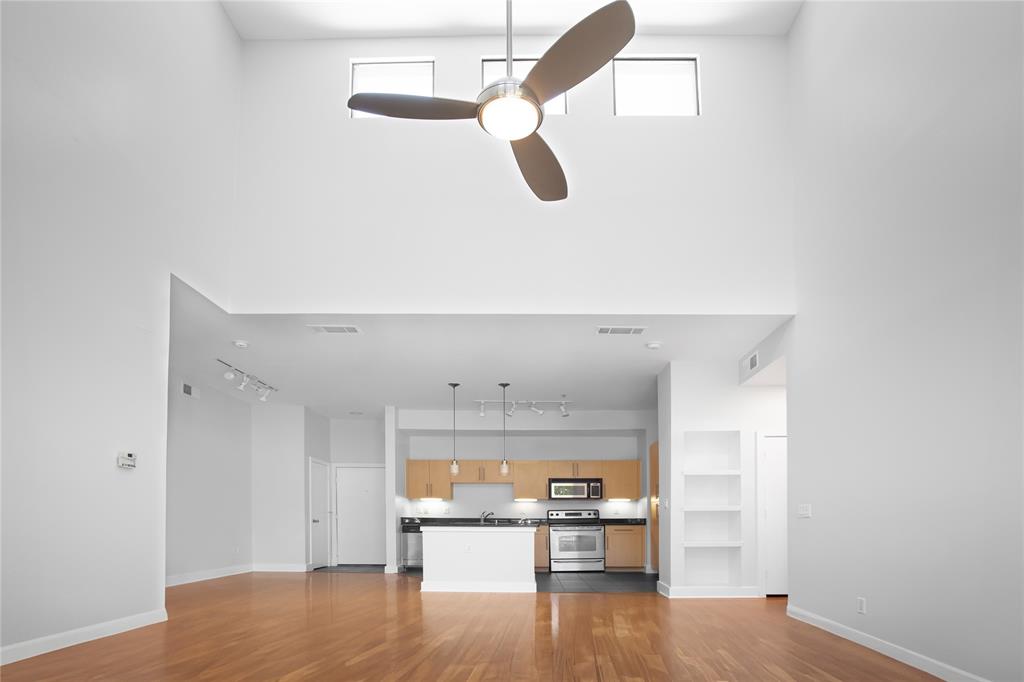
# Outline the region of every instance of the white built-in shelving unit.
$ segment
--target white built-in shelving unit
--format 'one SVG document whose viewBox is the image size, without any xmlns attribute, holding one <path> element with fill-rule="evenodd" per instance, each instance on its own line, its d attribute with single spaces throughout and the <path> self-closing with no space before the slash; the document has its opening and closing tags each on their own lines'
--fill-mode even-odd
<svg viewBox="0 0 1024 682">
<path fill-rule="evenodd" d="M 684 583 L 681 592 L 692 596 L 734 596 L 757 593 L 756 580 L 755 478 L 754 469 L 753 434 L 737 430 L 716 431 L 684 431 L 682 454 L 683 486 L 682 512 L 683 516 Z"/>
</svg>

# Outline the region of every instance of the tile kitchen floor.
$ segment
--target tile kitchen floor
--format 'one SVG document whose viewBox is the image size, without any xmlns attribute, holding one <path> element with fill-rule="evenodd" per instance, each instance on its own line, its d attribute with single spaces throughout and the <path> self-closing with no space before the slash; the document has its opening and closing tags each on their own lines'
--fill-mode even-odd
<svg viewBox="0 0 1024 682">
<path fill-rule="evenodd" d="M 537 587 L 538 592 L 566 592 L 589 593 L 614 592 L 656 592 L 657 575 L 638 572 L 621 573 L 613 572 L 601 573 L 536 573 Z"/>
</svg>

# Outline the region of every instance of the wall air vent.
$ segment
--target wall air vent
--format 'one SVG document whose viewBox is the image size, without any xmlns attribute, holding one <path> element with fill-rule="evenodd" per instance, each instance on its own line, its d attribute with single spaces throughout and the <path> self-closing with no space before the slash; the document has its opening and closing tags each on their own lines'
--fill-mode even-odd
<svg viewBox="0 0 1024 682">
<path fill-rule="evenodd" d="M 311 329 L 319 333 L 338 334 L 361 334 L 362 332 L 358 326 L 352 325 L 339 325 L 329 324 L 323 325 L 315 324 L 305 325 Z"/>
<path fill-rule="evenodd" d="M 646 327 L 607 325 L 609 326 L 601 326 L 597 327 L 597 335 L 621 335 L 625 336 L 642 334 L 646 331 Z"/>
<path fill-rule="evenodd" d="M 200 392 L 198 388 L 188 383 L 181 383 L 182 393 L 189 398 L 198 399 Z"/>
<path fill-rule="evenodd" d="M 754 352 L 748 359 L 748 371 L 751 371 L 757 368 L 759 363 L 758 353 Z"/>
</svg>

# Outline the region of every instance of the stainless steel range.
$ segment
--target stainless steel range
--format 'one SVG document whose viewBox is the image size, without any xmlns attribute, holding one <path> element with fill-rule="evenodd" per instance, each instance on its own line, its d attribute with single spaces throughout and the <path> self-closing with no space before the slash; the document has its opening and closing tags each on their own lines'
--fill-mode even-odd
<svg viewBox="0 0 1024 682">
<path fill-rule="evenodd" d="M 604 527 L 600 523 L 599 510 L 549 510 L 547 514 L 550 538 L 550 571 L 555 572 L 580 571 L 605 571 L 605 546 Z"/>
</svg>

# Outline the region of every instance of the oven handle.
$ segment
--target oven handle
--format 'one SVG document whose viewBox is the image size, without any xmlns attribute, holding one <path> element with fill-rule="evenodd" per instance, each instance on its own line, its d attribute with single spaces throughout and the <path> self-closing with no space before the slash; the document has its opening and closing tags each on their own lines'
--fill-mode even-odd
<svg viewBox="0 0 1024 682">
<path fill-rule="evenodd" d="M 581 531 L 598 532 L 603 532 L 603 526 L 550 526 L 549 531 L 553 533 L 558 532 L 577 532 Z"/>
</svg>

